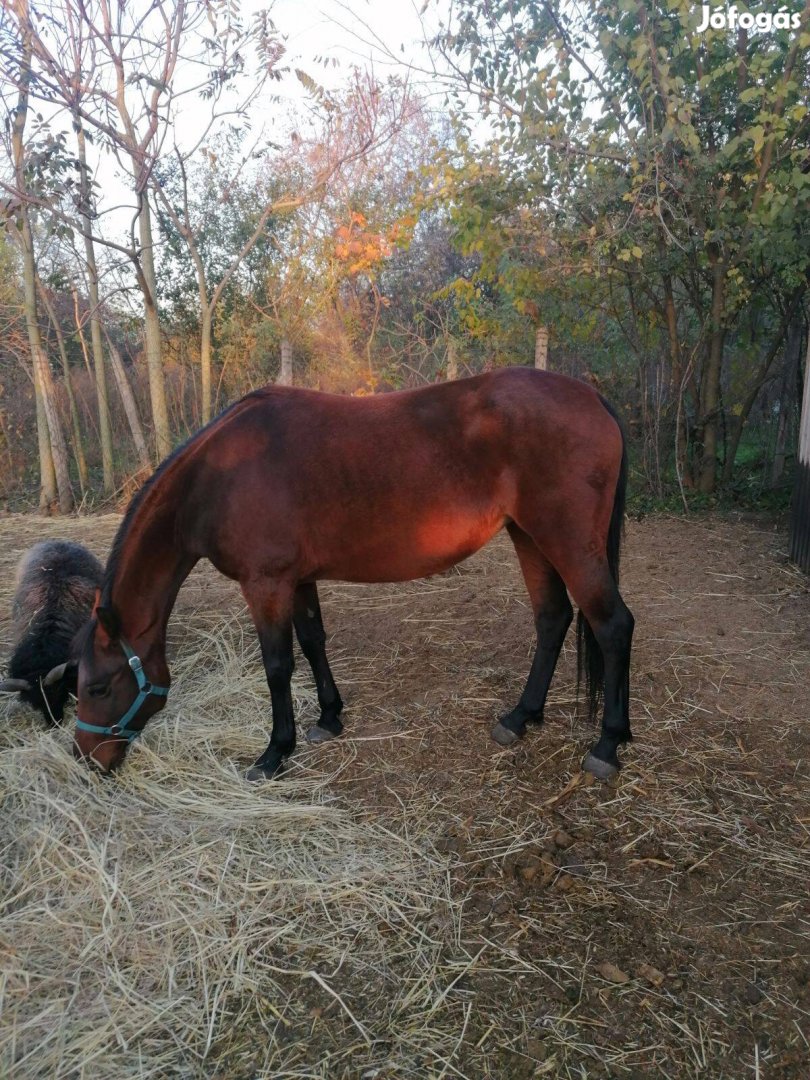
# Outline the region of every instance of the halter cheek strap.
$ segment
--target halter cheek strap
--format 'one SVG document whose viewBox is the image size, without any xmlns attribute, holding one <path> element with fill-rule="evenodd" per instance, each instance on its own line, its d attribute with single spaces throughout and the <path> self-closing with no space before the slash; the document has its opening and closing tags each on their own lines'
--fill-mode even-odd
<svg viewBox="0 0 810 1080">
<path fill-rule="evenodd" d="M 121 737 L 131 742 L 140 734 L 140 730 L 129 730 L 128 726 L 135 717 L 143 704 L 150 695 L 167 698 L 170 688 L 154 686 L 147 679 L 144 673 L 141 660 L 122 638 L 120 643 L 136 680 L 138 688 L 138 694 L 130 707 L 125 714 L 117 723 L 106 727 L 87 723 L 78 718 L 76 720 L 76 728 L 98 734 Z"/>
</svg>

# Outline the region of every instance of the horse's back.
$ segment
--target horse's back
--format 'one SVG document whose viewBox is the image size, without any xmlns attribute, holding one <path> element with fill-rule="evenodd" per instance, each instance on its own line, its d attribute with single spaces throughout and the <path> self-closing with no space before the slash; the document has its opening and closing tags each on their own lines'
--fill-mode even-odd
<svg viewBox="0 0 810 1080">
<path fill-rule="evenodd" d="M 248 396 L 201 442 L 188 487 L 195 512 L 187 516 L 199 549 L 227 573 L 240 578 L 251 559 L 270 573 L 290 563 L 301 576 L 351 580 L 401 580 L 438 572 L 477 550 L 509 520 L 525 516 L 524 506 L 532 502 L 532 514 L 552 513 L 560 497 L 570 497 L 572 472 L 582 472 L 582 464 L 610 481 L 610 430 L 619 431 L 591 387 L 561 375 L 515 367 L 435 386 L 360 398 L 332 395 L 300 388 L 267 387 Z"/>
</svg>

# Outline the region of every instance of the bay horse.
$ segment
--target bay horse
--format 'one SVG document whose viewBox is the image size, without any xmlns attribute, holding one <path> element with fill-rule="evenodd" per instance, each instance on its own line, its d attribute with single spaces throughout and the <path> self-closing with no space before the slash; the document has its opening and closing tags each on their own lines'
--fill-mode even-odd
<svg viewBox="0 0 810 1080">
<path fill-rule="evenodd" d="M 568 592 L 581 610 L 577 638 L 580 673 L 584 670 L 591 715 L 604 697 L 601 734 L 581 766 L 603 780 L 619 769 L 617 748 L 629 738 L 629 672 L 633 617 L 619 594 L 617 580 L 627 469 L 623 432 L 611 407 L 589 385 L 559 374 L 513 367 L 429 387 L 358 398 L 269 385 L 239 400 L 167 458 L 132 500 L 114 541 L 93 615 L 79 644 L 78 701 L 74 753 L 107 773 L 121 763 L 132 740 L 164 705 L 170 681 L 165 652 L 166 625 L 183 581 L 202 557 L 239 583 L 257 631 L 272 704 L 272 734 L 266 750 L 247 773 L 250 781 L 276 775 L 296 744 L 290 682 L 293 669 L 293 628 L 316 681 L 320 718 L 307 737 L 317 743 L 340 735 L 342 702 L 328 663 L 317 581 L 396 582 L 437 574 L 470 556 L 505 526 L 515 547 L 534 613 L 538 645 L 519 703 L 498 721 L 491 734 L 504 747 L 523 737 L 528 723 L 542 723 L 547 691 L 573 612 Z"/>
</svg>

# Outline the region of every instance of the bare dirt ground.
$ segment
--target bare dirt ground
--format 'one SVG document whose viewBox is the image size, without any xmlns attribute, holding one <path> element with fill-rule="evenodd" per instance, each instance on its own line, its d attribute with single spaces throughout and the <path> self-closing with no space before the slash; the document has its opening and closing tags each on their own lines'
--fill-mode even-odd
<svg viewBox="0 0 810 1080">
<path fill-rule="evenodd" d="M 417 1050 L 396 1060 L 346 1049 L 357 1033 L 331 998 L 306 1000 L 308 1032 L 293 1076 L 366 1077 L 622 1077 L 803 1078 L 810 1075 L 810 584 L 786 560 L 784 535 L 756 522 L 652 518 L 627 524 L 622 591 L 636 617 L 632 717 L 635 742 L 623 751 L 624 768 L 614 785 L 590 784 L 577 767 L 595 734 L 576 714 L 573 647 L 567 644 L 542 729 L 532 730 L 518 748 L 502 750 L 489 740 L 489 727 L 520 693 L 533 647 L 530 613 L 514 555 L 505 536 L 448 575 L 404 585 L 320 587 L 333 668 L 346 704 L 346 735 L 337 744 L 298 752 L 286 776 L 330 775 L 330 792 L 341 806 L 406 838 L 413 833 L 445 866 L 459 919 L 438 908 L 424 923 L 427 932 L 446 937 L 448 979 L 435 989 L 436 1017 L 453 1027 L 440 1059 Z M 112 517 L 35 525 L 31 518 L 0 519 L 3 574 L 37 535 L 70 535 L 104 555 L 116 523 Z M 242 610 L 235 587 L 207 568 L 197 571 L 181 594 L 169 635 L 178 653 L 194 620 Z M 223 1063 L 188 1075 L 239 1077 L 257 1074 Z M 316 719 L 310 694 L 299 708 L 302 727 Z M 352 1013 L 363 1017 L 363 992 L 353 990 Z M 299 656 L 295 683 L 309 684 L 309 673 Z"/>
</svg>

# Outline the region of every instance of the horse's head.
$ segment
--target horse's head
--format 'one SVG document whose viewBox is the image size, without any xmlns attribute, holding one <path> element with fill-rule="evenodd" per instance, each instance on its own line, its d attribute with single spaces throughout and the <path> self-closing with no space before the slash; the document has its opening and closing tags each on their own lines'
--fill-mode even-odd
<svg viewBox="0 0 810 1080">
<path fill-rule="evenodd" d="M 147 650 L 142 661 L 122 635 L 120 619 L 114 608 L 97 606 L 93 618 L 83 632 L 78 671 L 78 700 L 76 729 L 74 737 L 74 755 L 91 763 L 105 773 L 109 773 L 123 761 L 130 742 L 140 733 L 148 719 L 163 707 L 168 693 L 168 674 L 162 649 Z M 160 685 L 153 684 L 149 676 L 154 677 Z"/>
</svg>

